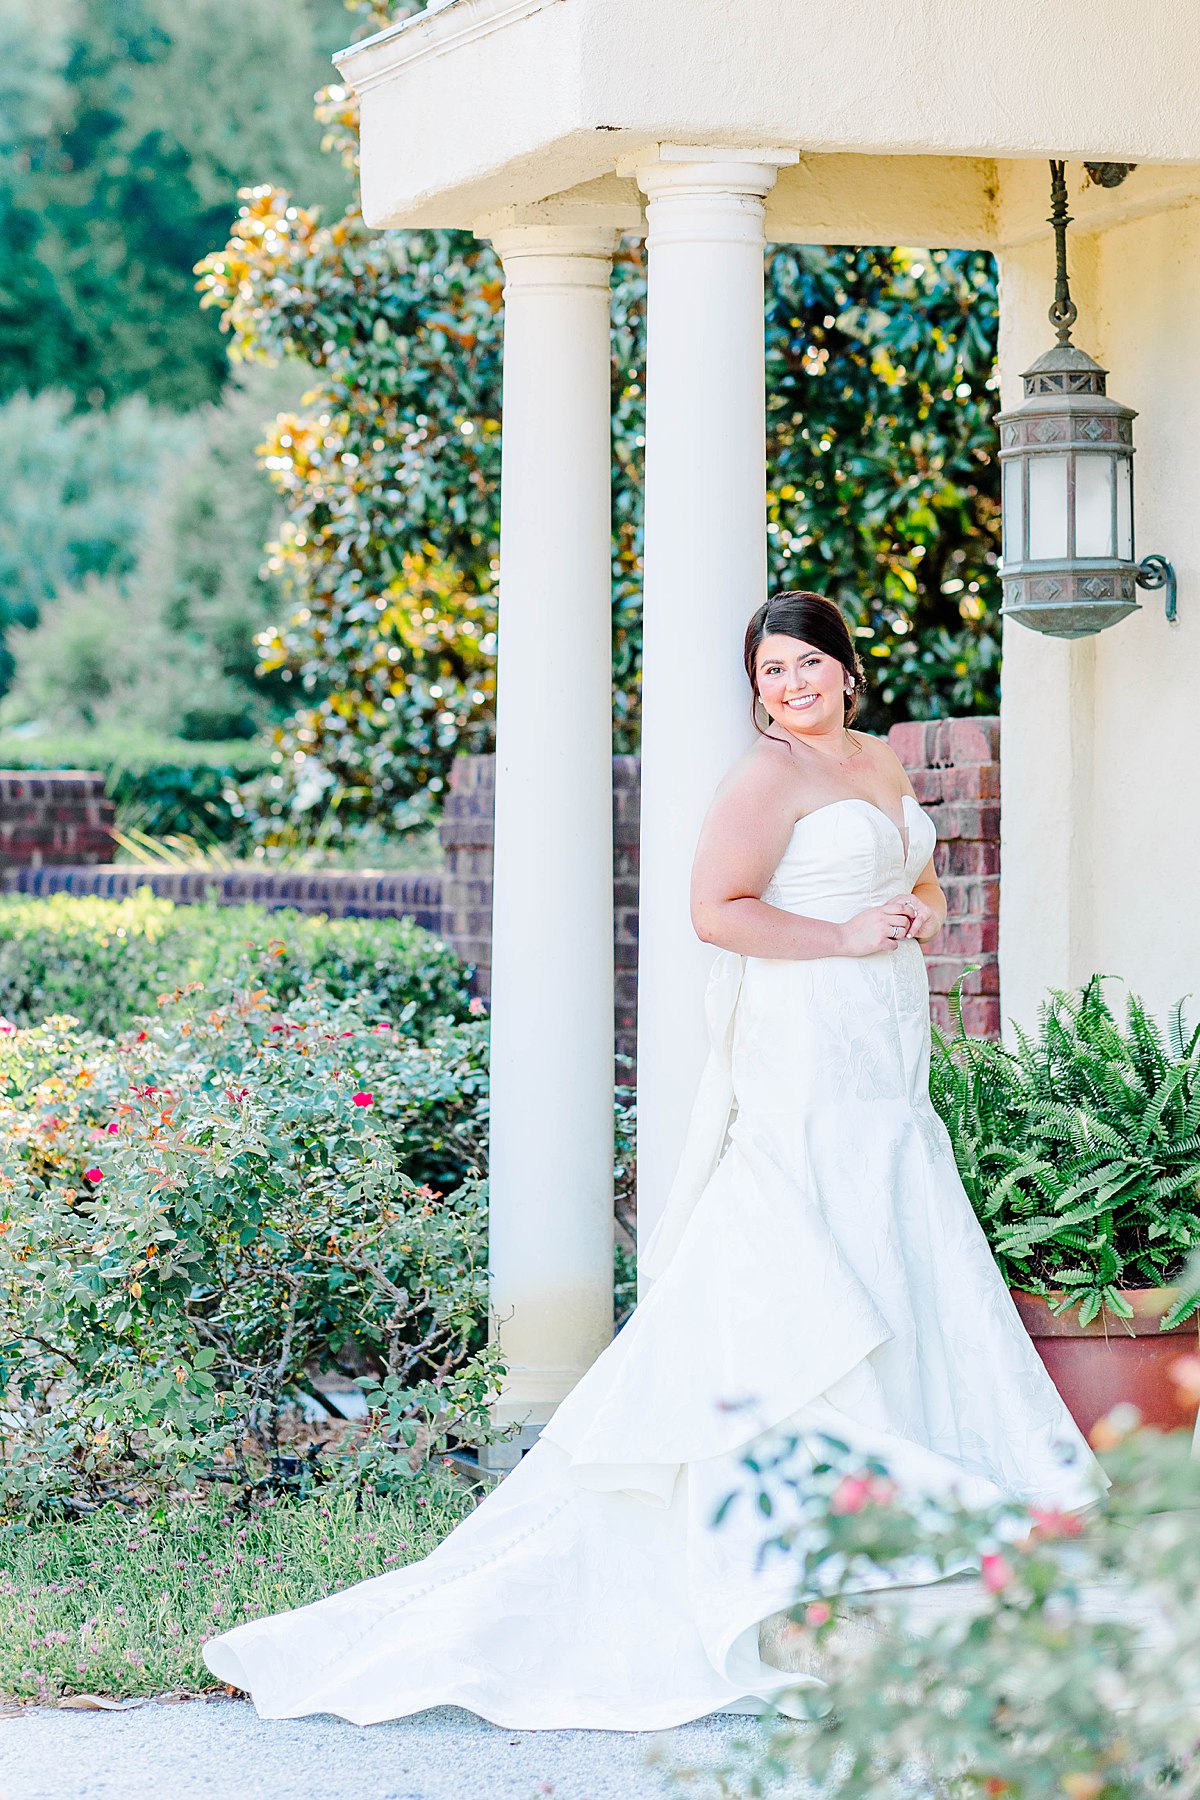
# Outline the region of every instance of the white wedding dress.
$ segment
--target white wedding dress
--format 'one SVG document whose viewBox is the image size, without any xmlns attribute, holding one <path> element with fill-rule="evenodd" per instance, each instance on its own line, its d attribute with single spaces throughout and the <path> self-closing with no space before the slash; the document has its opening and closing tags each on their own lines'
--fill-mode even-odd
<svg viewBox="0 0 1200 1800">
<path fill-rule="evenodd" d="M 365 1724 L 454 1703 L 510 1728 L 660 1729 L 720 1710 L 765 1711 L 806 1678 L 777 1669 L 759 1656 L 758 1623 L 795 1599 L 795 1570 L 782 1555 L 755 1566 L 763 1535 L 779 1526 L 739 1503 L 716 1530 L 710 1522 L 722 1496 L 752 1480 L 739 1462 L 756 1436 L 779 1424 L 836 1437 L 885 1459 L 903 1487 L 1072 1509 L 1092 1501 L 1105 1483 L 1027 1338 L 959 1180 L 948 1136 L 929 1099 L 929 993 L 920 945 L 903 939 L 894 952 L 791 962 L 717 953 L 706 994 L 711 1045 L 678 1175 L 641 1263 L 652 1284 L 622 1329 L 561 1404 L 532 1451 L 427 1558 L 291 1612 L 243 1624 L 204 1646 L 214 1675 L 248 1691 L 266 1718 L 328 1712 Z M 907 845 L 889 815 L 861 798 L 829 803 L 799 820 L 763 899 L 795 913 L 840 920 L 910 887 L 935 848 L 933 820 L 906 796 Z"/>
</svg>

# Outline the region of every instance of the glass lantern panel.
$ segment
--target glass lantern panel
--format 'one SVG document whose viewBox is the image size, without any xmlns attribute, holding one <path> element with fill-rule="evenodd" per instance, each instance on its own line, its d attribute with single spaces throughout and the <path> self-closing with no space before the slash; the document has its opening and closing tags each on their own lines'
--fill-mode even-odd
<svg viewBox="0 0 1200 1800">
<path fill-rule="evenodd" d="M 1131 562 L 1134 558 L 1132 512 L 1132 457 L 1126 454 L 1115 462 L 1116 494 L 1116 556 L 1122 560 Z"/>
<path fill-rule="evenodd" d="M 1113 459 L 1106 453 L 1077 454 L 1075 465 L 1075 555 L 1081 558 L 1110 558 L 1113 554 Z"/>
<path fill-rule="evenodd" d="M 1023 478 L 1025 458 L 1004 462 L 1002 490 L 1003 559 L 1011 564 L 1025 559 L 1024 529 L 1024 495 Z"/>
<path fill-rule="evenodd" d="M 1029 559 L 1033 561 L 1057 561 L 1067 556 L 1067 456 L 1062 454 L 1032 456 L 1029 461 L 1028 533 Z"/>
</svg>

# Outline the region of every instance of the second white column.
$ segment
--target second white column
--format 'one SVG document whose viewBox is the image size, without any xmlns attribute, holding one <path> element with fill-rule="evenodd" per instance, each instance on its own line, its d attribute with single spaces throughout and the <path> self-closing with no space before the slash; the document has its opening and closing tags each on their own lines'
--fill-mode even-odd
<svg viewBox="0 0 1200 1800">
<path fill-rule="evenodd" d="M 689 871 L 703 814 L 721 776 L 751 739 L 750 695 L 741 664 L 744 631 L 750 614 L 766 595 L 764 201 L 788 152 L 697 151 L 665 146 L 635 171 L 648 200 L 648 310 L 638 1015 L 638 1231 L 644 1243 L 661 1212 L 682 1146 L 692 1095 L 705 1056 L 704 984 L 714 951 L 696 938 L 689 917 Z"/>
</svg>

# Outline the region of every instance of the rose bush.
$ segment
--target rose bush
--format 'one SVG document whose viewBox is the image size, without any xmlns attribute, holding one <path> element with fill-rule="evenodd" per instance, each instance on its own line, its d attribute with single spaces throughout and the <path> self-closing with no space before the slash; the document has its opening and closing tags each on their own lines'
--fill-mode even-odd
<svg viewBox="0 0 1200 1800">
<path fill-rule="evenodd" d="M 0 1513 L 76 1510 L 213 1481 L 243 1492 L 332 1480 L 381 1489 L 407 1479 L 453 1438 L 484 1442 L 500 1365 L 488 1344 L 483 1149 L 486 1120 L 486 1025 L 439 1022 L 423 1047 L 364 1006 L 313 983 L 282 1006 L 261 986 L 217 1002 L 196 983 L 165 997 L 157 1013 L 114 1043 L 59 1017 L 0 1037 Z M 338 1371 L 358 1378 L 371 1404 L 368 1419 L 352 1426 L 326 1418 L 306 1427 L 300 1407 L 313 1376 Z"/>
</svg>

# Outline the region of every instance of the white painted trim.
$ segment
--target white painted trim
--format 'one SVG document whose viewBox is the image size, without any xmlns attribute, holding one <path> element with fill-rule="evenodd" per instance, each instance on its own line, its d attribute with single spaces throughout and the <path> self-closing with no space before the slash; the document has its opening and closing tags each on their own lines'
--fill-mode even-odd
<svg viewBox="0 0 1200 1800">
<path fill-rule="evenodd" d="M 451 53 L 563 0 L 434 0 L 425 10 L 335 54 L 331 59 L 354 92 L 361 95 L 405 68 Z"/>
<path fill-rule="evenodd" d="M 734 146 L 727 143 L 711 145 L 686 145 L 660 141 L 619 156 L 614 167 L 618 176 L 639 179 L 640 171 L 655 164 L 723 164 L 754 163 L 776 168 L 794 166 L 800 162 L 800 150 L 774 147 Z"/>
</svg>

